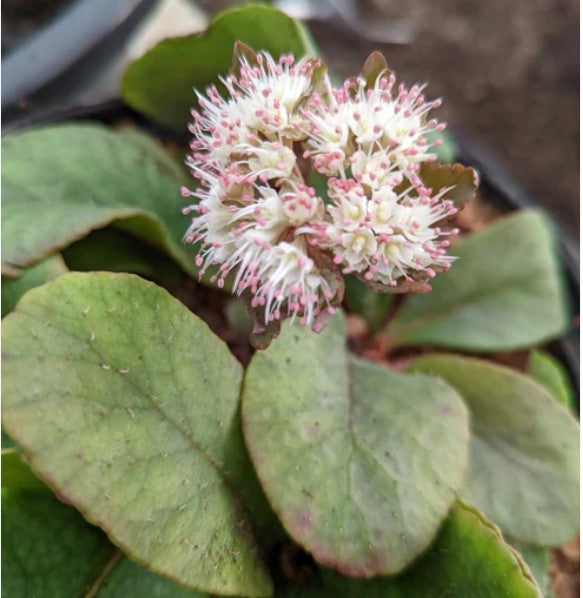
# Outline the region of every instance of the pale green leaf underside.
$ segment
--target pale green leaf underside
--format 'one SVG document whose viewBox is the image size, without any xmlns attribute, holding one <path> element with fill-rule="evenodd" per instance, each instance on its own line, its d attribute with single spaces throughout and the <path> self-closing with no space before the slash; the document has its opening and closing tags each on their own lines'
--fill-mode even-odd
<svg viewBox="0 0 583 598">
<path fill-rule="evenodd" d="M 3 323 L 3 423 L 8 433 L 21 445 L 34 470 L 91 521 L 105 529 L 112 540 L 135 560 L 190 587 L 221 594 L 267 595 L 271 584 L 259 559 L 245 510 L 226 478 L 247 477 L 230 465 L 240 463 L 244 449 L 239 434 L 238 406 L 242 367 L 204 323 L 162 289 L 135 276 L 125 274 L 71 273 L 28 293 Z"/>
<path fill-rule="evenodd" d="M 186 271 L 194 272 L 187 249 L 180 243 L 188 223 L 181 212 L 183 202 L 178 189 L 184 181 L 174 162 L 153 140 L 141 135 L 115 132 L 100 125 L 84 123 L 50 126 L 5 136 L 2 141 L 3 167 L 2 188 L 3 196 L 2 240 L 3 262 L 20 267 L 29 265 L 67 246 L 93 230 L 113 223 L 172 256 Z"/>
<path fill-rule="evenodd" d="M 222 12 L 204 33 L 164 40 L 131 65 L 125 74 L 122 84 L 122 94 L 125 101 L 135 109 L 156 121 L 184 131 L 190 118 L 190 109 L 197 104 L 193 88 L 202 91 L 210 84 L 218 82 L 218 75 L 226 75 L 231 67 L 234 43 L 241 41 L 253 47 L 256 51 L 265 50 L 277 58 L 283 54 L 291 53 L 298 57 L 310 52 L 310 45 L 299 23 L 282 12 L 266 5 L 254 5 Z"/>
<path fill-rule="evenodd" d="M 479 508 L 511 537 L 526 543 L 553 546 L 570 540 L 577 532 L 579 524 L 579 426 L 575 419 L 541 386 L 528 377 L 511 369 L 476 359 L 450 355 L 426 355 L 413 361 L 409 369 L 437 375 L 454 387 L 464 399 L 470 412 L 471 432 L 470 463 L 464 485 L 463 495 Z"/>
<path fill-rule="evenodd" d="M 410 295 L 386 331 L 390 343 L 398 345 L 408 345 L 425 343 L 478 351 L 508 350 L 527 347 L 544 342 L 565 332 L 568 326 L 568 311 L 565 301 L 562 277 L 552 232 L 543 214 L 537 211 L 522 211 L 467 237 L 451 248 L 451 254 L 458 257 L 450 271 L 438 275 L 432 282 L 433 291 L 423 295 Z"/>
<path fill-rule="evenodd" d="M 543 598 L 528 568 L 518 553 L 505 543 L 499 530 L 479 512 L 466 504 L 459 502 L 452 510 L 433 546 L 405 573 L 395 578 L 378 578 L 370 581 L 341 579 L 334 573 L 324 572 L 324 582 L 331 595 L 346 598 L 463 598 Z"/>
<path fill-rule="evenodd" d="M 439 380 L 423 375 L 403 375 L 347 355 L 343 316 L 337 315 L 325 331 L 318 335 L 299 326 L 287 325 L 269 349 L 255 353 L 246 373 L 243 394 L 243 415 L 245 438 L 262 485 L 288 533 L 321 563 L 335 568 L 348 575 L 369 576 L 399 571 L 428 546 L 452 503 L 463 476 L 467 455 L 468 431 L 467 413 L 459 397 L 451 388 Z"/>
</svg>

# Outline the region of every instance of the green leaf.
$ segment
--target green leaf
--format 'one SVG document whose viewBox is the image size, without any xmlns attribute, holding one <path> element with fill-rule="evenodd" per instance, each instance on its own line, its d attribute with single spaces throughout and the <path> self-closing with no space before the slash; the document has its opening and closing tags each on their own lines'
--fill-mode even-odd
<svg viewBox="0 0 583 598">
<path fill-rule="evenodd" d="M 16 443 L 6 434 L 3 428 L 0 430 L 1 448 L 3 449 L 8 448 L 12 448 L 16 447 Z"/>
<path fill-rule="evenodd" d="M 20 444 L 32 467 L 52 488 L 108 533 L 111 540 L 138 562 L 157 572 L 192 588 L 210 592 L 258 596 L 270 594 L 271 583 L 259 558 L 250 527 L 250 520 L 236 491 L 238 481 L 249 476 L 242 468 L 245 457 L 239 418 L 239 392 L 243 368 L 203 322 L 164 290 L 131 274 L 71 273 L 28 293 L 3 323 L 3 423 L 8 433 Z"/>
<path fill-rule="evenodd" d="M 463 476 L 467 455 L 468 431 L 467 413 L 457 394 L 442 381 L 423 375 L 404 375 L 347 355 L 344 321 L 340 313 L 319 336 L 299 326 L 285 325 L 281 334 L 266 351 L 256 352 L 245 375 L 243 395 L 243 416 L 245 439 L 261 482 L 271 503 L 289 534 L 321 563 L 350 575 L 369 576 L 396 572 L 408 564 L 429 545 L 453 501 Z"/>
<path fill-rule="evenodd" d="M 442 132 L 432 131 L 425 134 L 430 147 L 429 151 L 437 156 L 438 161 L 443 164 L 453 164 L 456 160 L 458 156 L 458 147 L 452 135 L 447 130 Z M 441 145 L 435 147 L 430 145 L 437 139 L 441 140 Z"/>
<path fill-rule="evenodd" d="M 193 591 L 176 585 L 169 580 L 150 572 L 126 558 L 118 563 L 103 581 L 97 594 L 98 598 L 127 598 L 132 597 L 155 598 L 205 598 L 210 595 Z"/>
<path fill-rule="evenodd" d="M 562 404 L 570 408 L 575 408 L 576 404 L 576 395 L 571 384 L 569 375 L 566 369 L 560 361 L 548 353 L 540 350 L 534 350 L 530 352 L 527 369 L 528 374 L 534 378 L 549 390 L 552 395 Z"/>
<path fill-rule="evenodd" d="M 363 317 L 367 323 L 371 331 L 376 331 L 383 323 L 387 317 L 390 309 L 395 301 L 395 295 L 384 293 L 376 292 L 354 276 L 347 276 L 345 279 L 345 293 L 344 300 L 346 305 L 350 311 Z"/>
<path fill-rule="evenodd" d="M 550 590 L 549 568 L 550 564 L 550 551 L 546 548 L 525 544 L 515 541 L 510 541 L 510 543 L 520 554 L 529 567 L 540 588 L 545 596 L 554 596 Z"/>
<path fill-rule="evenodd" d="M 175 178 L 170 159 L 165 163 L 160 157 L 162 151 L 153 140 L 142 136 L 139 143 L 127 133 L 118 133 L 96 124 L 66 124 L 30 130 L 4 137 L 2 142 L 3 160 L 3 204 L 2 237 L 3 260 L 12 265 L 21 266 L 29 265 L 87 235 L 91 230 L 103 227 L 113 222 L 150 245 L 163 250 L 171 256 L 188 272 L 195 272 L 187 249 L 180 243 L 188 222 L 181 212 L 183 202 L 178 189 L 184 180 Z M 42 226 L 37 225 L 42 217 Z"/>
<path fill-rule="evenodd" d="M 1 483 L 3 488 L 9 488 L 21 490 L 48 491 L 48 487 L 32 472 L 28 464 L 20 451 L 16 448 L 2 448 L 1 455 L 2 478 Z"/>
<path fill-rule="evenodd" d="M 579 525 L 579 426 L 575 419 L 541 386 L 528 377 L 509 368 L 476 359 L 450 355 L 426 355 L 413 360 L 410 369 L 440 376 L 460 393 L 469 408 L 472 434 L 469 466 L 464 485 L 463 495 L 494 521 L 511 537 L 525 543 L 552 546 L 566 542 L 576 535 Z"/>
<path fill-rule="evenodd" d="M 29 290 L 45 283 L 68 271 L 67 267 L 61 256 L 57 254 L 38 263 L 24 270 L 22 274 L 19 278 L 11 279 L 2 278 L 1 300 L 2 298 L 1 312 L 2 318 L 13 310 L 21 296 Z"/>
<path fill-rule="evenodd" d="M 182 273 L 174 263 L 163 254 L 150 246 L 121 231 L 108 227 L 90 232 L 87 236 L 72 244 L 62 252 L 63 257 L 70 270 L 79 271 L 105 271 L 133 273 L 156 280 L 171 278 L 179 278 Z"/>
<path fill-rule="evenodd" d="M 148 155 L 156 164 L 160 170 L 172 178 L 186 185 L 193 181 L 184 162 L 184 155 L 182 147 L 178 146 L 170 146 L 174 154 L 169 153 L 162 143 L 153 141 L 151 136 L 137 129 L 121 129 L 118 134 L 126 141 L 133 143 L 135 147 Z"/>
<path fill-rule="evenodd" d="M 460 501 L 452 510 L 432 548 L 401 576 L 394 578 L 378 578 L 369 581 L 343 578 L 332 572 L 324 572 L 325 585 L 336 595 L 345 598 L 439 598 L 449 597 L 456 598 L 543 598 L 530 571 L 518 553 L 505 543 L 499 530 L 478 511 Z"/>
<path fill-rule="evenodd" d="M 84 595 L 112 553 L 112 547 L 99 529 L 87 525 L 74 509 L 59 502 L 49 493 L 30 492 L 12 489 L 2 489 L 2 595 L 13 597 L 30 597 L 55 598 Z"/>
<path fill-rule="evenodd" d="M 2 581 L 9 590 L 4 593 L 8 596 L 30 596 L 55 597 L 80 595 L 107 598 L 134 596 L 146 596 L 150 598 L 203 598 L 207 596 L 176 585 L 169 580 L 150 572 L 127 559 L 95 528 L 87 524 L 75 510 L 57 501 L 51 494 L 21 491 L 14 489 L 3 491 Z"/>
<path fill-rule="evenodd" d="M 231 66 L 234 43 L 241 40 L 257 51 L 264 50 L 276 57 L 289 52 L 299 57 L 311 52 L 309 40 L 298 22 L 272 7 L 261 5 L 251 5 L 241 8 L 236 8 L 222 12 L 213 20 L 206 32 L 189 36 L 167 39 L 161 42 L 139 59 L 130 65 L 122 81 L 122 96 L 129 105 L 157 122 L 184 131 L 190 118 L 190 109 L 197 103 L 193 88 L 201 90 L 214 83 L 219 84 L 218 76 L 227 74 Z"/>
<path fill-rule="evenodd" d="M 569 328 L 569 318 L 561 271 L 556 252 L 556 245 L 546 219 L 540 211 L 528 210 L 507 217 L 482 231 L 466 237 L 451 249 L 451 253 L 459 257 L 450 271 L 438 275 L 432 283 L 433 291 L 424 295 L 410 295 L 386 331 L 389 343 L 395 345 L 411 345 L 425 343 L 476 351 L 512 350 L 531 346 L 559 336 Z"/>
</svg>

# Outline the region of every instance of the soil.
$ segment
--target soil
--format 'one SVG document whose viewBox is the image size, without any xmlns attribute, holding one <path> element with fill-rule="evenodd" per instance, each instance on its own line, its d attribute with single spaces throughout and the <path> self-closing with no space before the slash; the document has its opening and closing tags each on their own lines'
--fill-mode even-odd
<svg viewBox="0 0 583 598">
<path fill-rule="evenodd" d="M 492 149 L 539 202 L 552 213 L 571 235 L 579 231 L 579 3 L 575 0 L 443 0 L 436 2 L 421 0 L 366 0 L 366 13 L 402 18 L 411 24 L 416 37 L 407 45 L 383 44 L 366 41 L 338 23 L 311 22 L 310 29 L 330 66 L 343 77 L 355 74 L 371 50 L 382 50 L 391 66 L 406 83 L 429 82 L 429 97 L 443 97 L 444 103 L 439 114 L 454 130 L 458 129 Z"/>
</svg>

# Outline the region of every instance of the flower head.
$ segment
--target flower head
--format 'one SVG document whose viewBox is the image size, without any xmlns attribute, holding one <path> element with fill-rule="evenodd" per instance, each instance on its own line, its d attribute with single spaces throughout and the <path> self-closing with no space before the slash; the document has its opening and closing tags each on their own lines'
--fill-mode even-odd
<svg viewBox="0 0 583 598">
<path fill-rule="evenodd" d="M 191 154 L 186 161 L 199 184 L 194 190 L 183 189 L 183 195 L 196 200 L 183 211 L 194 214 L 185 239 L 200 246 L 195 260 L 202 276 L 211 266 L 217 270 L 211 279 L 222 288 L 229 279 L 233 292 L 249 297 L 250 308 L 260 314 L 264 325 L 291 316 L 318 329 L 343 298 L 342 274 L 355 273 L 366 282 L 391 290 L 412 288 L 450 267 L 453 258 L 446 253 L 449 235 L 457 233 L 441 225 L 458 210 L 447 196 L 452 186 L 436 187 L 424 179 L 423 164 L 434 160 L 426 134 L 445 127 L 427 114 L 440 103 L 424 99 L 423 86 L 403 87 L 385 67 L 377 70 L 373 77 L 350 79 L 337 89 L 332 87 L 320 60 L 282 56 L 277 62 L 265 52 L 257 54 L 240 45 L 233 71 L 221 80 L 227 93 L 223 98 L 214 85 L 198 95 L 200 111 L 193 111 Z M 306 181 L 311 170 L 327 176 L 327 203 Z"/>
<path fill-rule="evenodd" d="M 201 184 L 195 191 L 184 190 L 184 195 L 194 196 L 197 202 L 184 210 L 195 214 L 185 238 L 188 243 L 201 242 L 196 261 L 202 276 L 211 265 L 220 266 L 214 280 L 221 288 L 230 273 L 234 274 L 233 290 L 239 294 L 250 290 L 252 308 L 263 307 L 265 322 L 298 316 L 302 322 L 313 325 L 321 314 L 333 311 L 332 301 L 339 296 L 338 279 L 322 272 L 310 255 L 311 249 L 304 233 L 299 231 L 300 226 L 324 215 L 324 202 L 305 181 L 299 168 L 294 144 L 305 138 L 301 107 L 312 94 L 314 74 L 320 63 L 312 58 L 295 62 L 292 56 L 282 56 L 277 63 L 267 53 L 253 55 L 253 64 L 245 56 L 240 58 L 237 75 L 233 73 L 221 80 L 230 94 L 228 98 L 222 98 L 215 87 L 208 88 L 206 95 L 198 94 L 201 112 L 193 112 L 194 122 L 190 128 L 195 137 L 191 145 L 193 152 L 188 161 L 191 171 Z"/>
</svg>

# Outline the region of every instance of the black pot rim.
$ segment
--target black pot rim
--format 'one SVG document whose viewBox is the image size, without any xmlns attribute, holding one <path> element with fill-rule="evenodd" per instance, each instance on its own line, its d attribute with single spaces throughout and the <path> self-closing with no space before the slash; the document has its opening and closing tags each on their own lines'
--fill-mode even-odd
<svg viewBox="0 0 583 598">
<path fill-rule="evenodd" d="M 476 167 L 480 174 L 480 185 L 490 191 L 489 195 L 496 199 L 497 206 L 506 212 L 539 206 L 536 201 L 492 152 L 468 137 L 462 131 L 456 130 L 452 134 L 458 150 L 458 159 L 461 163 Z M 153 134 L 186 145 L 189 139 L 187 132 L 181 133 L 154 123 L 130 108 L 120 100 L 115 100 L 87 107 L 75 108 L 22 118 L 12 122 L 2 133 L 8 133 L 27 127 L 39 126 L 69 120 L 95 120 L 108 123 L 126 116 Z M 549 347 L 552 353 L 566 365 L 573 385 L 578 395 L 580 387 L 580 342 L 578 330 L 574 328 L 563 337 L 551 343 Z M 578 305 L 580 291 L 579 256 L 576 244 L 567 234 L 559 234 L 559 241 L 561 257 L 565 268 L 569 294 L 572 305 Z M 557 225 L 559 232 L 561 227 Z"/>
</svg>

